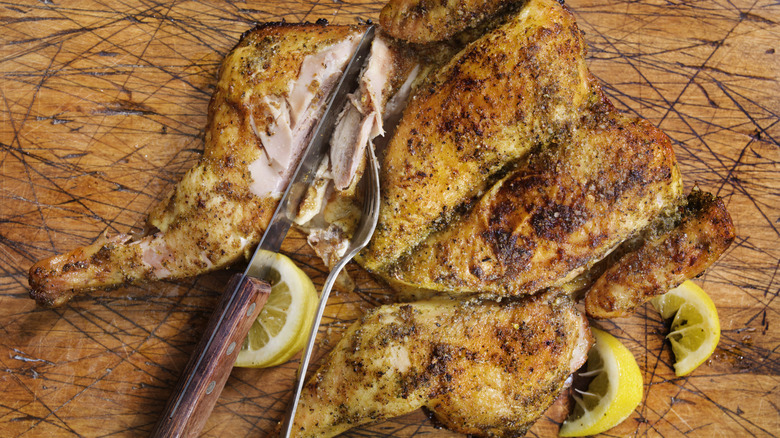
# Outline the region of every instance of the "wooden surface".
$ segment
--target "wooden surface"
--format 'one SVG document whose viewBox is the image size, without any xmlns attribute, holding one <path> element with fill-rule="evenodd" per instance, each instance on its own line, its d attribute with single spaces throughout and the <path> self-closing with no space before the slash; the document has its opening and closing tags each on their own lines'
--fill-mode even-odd
<svg viewBox="0 0 780 438">
<path fill-rule="evenodd" d="M 54 310 L 37 309 L 27 297 L 26 271 L 35 260 L 90 243 L 102 233 L 139 231 L 148 210 L 198 157 L 210 94 L 220 59 L 255 21 L 312 21 L 322 17 L 342 24 L 376 16 L 381 5 L 364 1 L 260 2 L 42 0 L 2 3 L 0 15 L 0 365 L 0 436 L 146 436 L 151 431 L 231 272 L 222 272 L 193 279 L 99 292 Z M 722 340 L 713 358 L 687 378 L 675 378 L 670 366 L 670 349 L 663 342 L 664 327 L 654 310 L 646 308 L 631 317 L 598 324 L 622 339 L 636 357 L 645 378 L 645 398 L 636 412 L 610 435 L 691 436 L 770 436 L 780 434 L 780 302 L 777 298 L 780 281 L 780 117 L 780 4 L 769 0 L 659 1 L 569 0 L 590 45 L 589 63 L 618 107 L 652 120 L 673 138 L 687 189 L 694 183 L 725 198 L 739 235 L 724 257 L 699 280 L 718 306 L 722 327 Z M 280 418 L 289 397 L 296 361 L 271 370 L 235 369 L 204 431 L 207 436 L 263 436 Z M 348 268 L 360 286 L 357 293 L 333 295 L 322 329 L 320 356 L 358 314 L 390 296 L 353 265 Z M 451 436 L 434 428 L 421 411 L 395 420 L 353 430 L 347 436 Z M 284 248 L 321 285 L 327 272 L 295 235 Z M 559 406 L 536 424 L 529 436 L 554 436 L 564 409 Z"/>
<path fill-rule="evenodd" d="M 231 373 L 242 345 L 251 327 L 256 321 L 268 299 L 271 292 L 270 283 L 237 272 L 231 276 L 202 334 L 170 395 L 151 434 L 152 438 L 194 438 L 200 435 L 214 408 Z"/>
</svg>

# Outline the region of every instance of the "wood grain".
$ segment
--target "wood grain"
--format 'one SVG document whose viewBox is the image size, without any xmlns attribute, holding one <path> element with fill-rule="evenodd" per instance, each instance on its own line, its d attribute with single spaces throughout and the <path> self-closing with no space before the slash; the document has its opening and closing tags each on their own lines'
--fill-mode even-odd
<svg viewBox="0 0 780 438">
<path fill-rule="evenodd" d="M 231 277 L 207 325 L 178 380 L 150 436 L 157 438 L 199 437 L 230 375 L 242 344 L 269 297 L 272 288 L 267 282 L 238 273 Z"/>
<path fill-rule="evenodd" d="M 0 281 L 1 369 L 0 429 L 3 436 L 148 436 L 231 274 L 222 272 L 182 281 L 164 282 L 97 293 L 53 310 L 37 309 L 27 297 L 26 271 L 35 260 L 92 242 L 102 233 L 140 231 L 147 211 L 196 160 L 201 150 L 206 111 L 220 59 L 255 22 L 276 20 L 313 21 L 320 17 L 343 23 L 377 17 L 381 3 L 354 1 L 249 2 L 129 0 L 119 2 L 48 0 L 0 3 Z M 694 183 L 725 198 L 739 235 L 727 253 L 699 281 L 719 307 L 723 334 L 713 358 L 685 379 L 673 376 L 670 347 L 662 342 L 666 328 L 655 312 L 645 306 L 635 316 L 598 323 L 629 346 L 644 373 L 645 398 L 635 414 L 608 435 L 693 436 L 771 436 L 780 434 L 780 330 L 778 326 L 780 271 L 780 46 L 780 3 L 768 0 L 629 1 L 569 0 L 589 45 L 589 65 L 618 107 L 651 120 L 672 137 L 688 189 Z M 206 436 L 264 436 L 284 414 L 297 364 L 297 360 L 270 370 L 235 369 L 203 431 Z M 355 266 L 348 267 L 358 284 L 357 292 L 334 294 L 325 316 L 315 361 L 338 339 L 341 331 L 366 309 L 392 297 Z M 436 428 L 419 412 L 352 431 L 346 436 L 452 436 Z M 321 285 L 327 273 L 300 236 L 291 235 L 283 249 Z M 559 402 L 534 427 L 528 436 L 554 436 L 567 407 Z"/>
</svg>

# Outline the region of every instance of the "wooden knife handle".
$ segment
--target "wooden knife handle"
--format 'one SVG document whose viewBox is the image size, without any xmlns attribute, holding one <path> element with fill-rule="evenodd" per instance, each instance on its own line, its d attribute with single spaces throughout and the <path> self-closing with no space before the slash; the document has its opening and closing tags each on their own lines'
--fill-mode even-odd
<svg viewBox="0 0 780 438">
<path fill-rule="evenodd" d="M 270 287 L 267 283 L 252 277 L 237 274 L 232 276 L 207 326 L 206 331 L 194 351 L 166 405 L 164 412 L 152 432 L 152 437 L 197 437 L 204 426 L 229 376 L 237 355 L 250 328 L 268 299 Z"/>
</svg>

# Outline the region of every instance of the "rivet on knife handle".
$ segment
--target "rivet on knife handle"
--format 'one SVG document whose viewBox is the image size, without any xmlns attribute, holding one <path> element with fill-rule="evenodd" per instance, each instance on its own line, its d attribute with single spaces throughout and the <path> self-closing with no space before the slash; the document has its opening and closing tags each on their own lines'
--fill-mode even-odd
<svg viewBox="0 0 780 438">
<path fill-rule="evenodd" d="M 229 376 L 239 350 L 252 324 L 256 319 L 268 298 L 270 287 L 267 283 L 252 277 L 235 274 L 230 280 L 221 299 L 207 326 L 206 331 L 194 351 L 165 407 L 164 411 L 151 435 L 153 437 L 197 437 L 206 422 Z M 235 289 L 235 294 L 227 293 Z"/>
</svg>

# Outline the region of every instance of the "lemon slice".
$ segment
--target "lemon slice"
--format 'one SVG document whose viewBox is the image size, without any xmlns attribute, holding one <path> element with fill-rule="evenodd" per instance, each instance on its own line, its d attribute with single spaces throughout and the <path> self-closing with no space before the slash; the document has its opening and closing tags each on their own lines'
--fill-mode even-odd
<svg viewBox="0 0 780 438">
<path fill-rule="evenodd" d="M 270 266 L 269 279 L 272 286 L 268 300 L 250 330 L 238 354 L 235 366 L 256 368 L 276 366 L 286 362 L 294 355 L 303 348 L 312 325 L 318 297 L 311 279 L 287 257 L 281 254 L 268 252 L 265 256 Z"/>
<path fill-rule="evenodd" d="M 587 363 L 587 371 L 579 375 L 593 378 L 585 392 L 575 388 L 574 400 L 576 404 L 572 412 L 562 425 L 559 432 L 559 436 L 570 437 L 592 435 L 603 432 L 617 425 L 627 418 L 640 403 L 643 395 L 643 381 L 641 372 L 631 352 L 610 334 L 595 328 L 591 328 L 596 343 L 589 352 Z"/>
<path fill-rule="evenodd" d="M 716 307 L 705 291 L 691 281 L 685 281 L 682 285 L 660 296 L 653 298 L 651 302 L 665 320 L 674 317 L 671 326 L 671 331 L 667 336 L 671 344 L 675 359 L 674 367 L 676 376 L 684 376 L 690 373 L 710 357 L 717 346 L 720 336 L 720 325 Z"/>
</svg>

